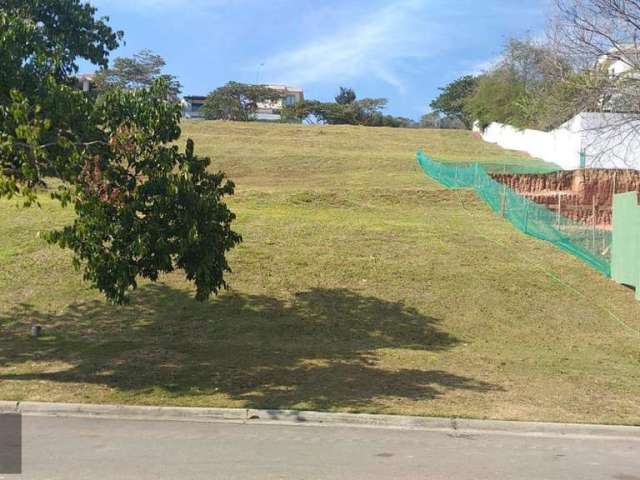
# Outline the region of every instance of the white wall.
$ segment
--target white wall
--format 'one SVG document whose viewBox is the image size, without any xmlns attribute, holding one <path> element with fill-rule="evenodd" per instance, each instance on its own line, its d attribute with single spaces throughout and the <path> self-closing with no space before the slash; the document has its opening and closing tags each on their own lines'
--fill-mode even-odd
<svg viewBox="0 0 640 480">
<path fill-rule="evenodd" d="M 588 166 L 606 168 L 631 168 L 640 169 L 640 119 L 638 115 L 611 113 L 604 114 L 596 113 L 581 113 L 581 145 L 586 154 Z"/>
<path fill-rule="evenodd" d="M 476 125 L 473 130 L 480 133 L 485 141 L 497 144 L 503 148 L 526 152 L 532 156 L 558 165 L 565 170 L 580 168 L 580 153 L 585 152 L 587 167 L 592 168 L 640 168 L 640 118 L 623 114 L 609 113 L 582 113 L 555 130 L 548 132 L 533 130 L 520 130 L 508 125 L 493 123 L 482 132 Z"/>
<path fill-rule="evenodd" d="M 564 169 L 575 169 L 580 167 L 580 136 L 574 125 L 551 132 L 546 132 L 535 130 L 519 130 L 514 127 L 493 122 L 481 133 L 484 140 L 490 143 L 495 143 L 504 148 L 526 152 L 532 156 L 558 165 Z M 475 131 L 480 131 L 476 126 Z"/>
</svg>

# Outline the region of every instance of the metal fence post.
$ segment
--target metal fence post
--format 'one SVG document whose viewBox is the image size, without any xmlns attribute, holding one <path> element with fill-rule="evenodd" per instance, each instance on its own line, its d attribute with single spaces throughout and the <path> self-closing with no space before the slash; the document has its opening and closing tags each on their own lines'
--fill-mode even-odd
<svg viewBox="0 0 640 480">
<path fill-rule="evenodd" d="M 592 243 L 593 249 L 595 252 L 596 248 L 596 213 L 595 194 L 592 201 Z"/>
<path fill-rule="evenodd" d="M 560 230 L 561 209 L 562 207 L 561 194 L 562 193 L 558 192 L 558 197 L 557 216 L 557 228 L 559 232 Z"/>
</svg>

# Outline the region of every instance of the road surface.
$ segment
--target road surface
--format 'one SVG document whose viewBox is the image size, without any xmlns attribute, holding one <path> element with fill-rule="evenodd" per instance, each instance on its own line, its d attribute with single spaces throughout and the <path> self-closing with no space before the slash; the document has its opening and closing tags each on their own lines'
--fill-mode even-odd
<svg viewBox="0 0 640 480">
<path fill-rule="evenodd" d="M 609 437 L 566 438 L 558 435 L 530 436 L 499 433 L 454 434 L 443 431 L 400 430 L 384 428 L 213 423 L 25 416 L 23 420 L 23 474 L 19 476 L 0 475 L 0 479 L 116 479 L 120 480 L 133 479 L 297 479 L 460 479 L 513 479 L 640 480 L 640 439 Z"/>
</svg>

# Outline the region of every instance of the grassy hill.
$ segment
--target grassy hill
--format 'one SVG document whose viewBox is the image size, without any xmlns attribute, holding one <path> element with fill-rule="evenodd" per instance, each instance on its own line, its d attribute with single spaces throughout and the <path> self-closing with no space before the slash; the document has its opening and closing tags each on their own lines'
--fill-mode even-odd
<svg viewBox="0 0 640 480">
<path fill-rule="evenodd" d="M 468 132 L 201 122 L 184 124 L 184 134 L 195 139 L 197 152 L 214 157 L 214 166 L 224 170 L 237 182 L 237 194 L 231 202 L 245 243 L 232 254 L 231 290 L 205 304 L 194 303 L 190 286 L 176 273 L 155 284 L 143 284 L 128 307 L 112 307 L 86 285 L 72 268 L 68 252 L 46 246 L 37 233 L 69 221 L 73 214 L 44 199 L 42 208 L 20 211 L 7 202 L 0 202 L 0 399 L 310 409 L 484 418 L 640 424 L 640 333 L 640 308 L 630 291 L 600 276 L 575 259 L 544 243 L 525 237 L 488 210 L 471 192 L 449 192 L 425 177 L 415 164 L 415 150 L 420 146 L 441 160 L 477 160 L 494 163 L 507 157 L 523 162 L 536 162 L 484 143 Z M 33 322 L 43 323 L 47 335 L 34 341 L 26 333 Z"/>
</svg>

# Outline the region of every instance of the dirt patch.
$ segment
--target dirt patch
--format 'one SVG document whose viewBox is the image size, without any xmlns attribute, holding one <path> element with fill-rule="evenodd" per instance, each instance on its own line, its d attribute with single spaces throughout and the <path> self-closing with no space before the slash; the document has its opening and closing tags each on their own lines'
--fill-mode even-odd
<svg viewBox="0 0 640 480">
<path fill-rule="evenodd" d="M 555 211 L 559 209 L 562 215 L 590 225 L 595 225 L 600 228 L 611 228 L 612 222 L 612 207 L 614 194 L 632 191 L 640 192 L 640 171 L 636 170 L 601 169 L 587 169 L 585 170 L 562 171 L 545 174 L 491 174 L 492 178 L 533 201 Z"/>
</svg>

